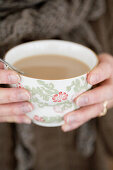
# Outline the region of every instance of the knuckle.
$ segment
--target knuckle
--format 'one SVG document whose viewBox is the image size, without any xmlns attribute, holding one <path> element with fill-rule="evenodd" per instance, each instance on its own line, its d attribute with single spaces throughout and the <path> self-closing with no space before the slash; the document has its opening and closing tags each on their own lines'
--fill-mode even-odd
<svg viewBox="0 0 113 170">
<path fill-rule="evenodd" d="M 30 93 L 27 89 L 23 88 L 16 88 L 16 92 L 17 94 L 20 93 L 28 93 L 29 94 Z"/>
<path fill-rule="evenodd" d="M 22 90 L 23 93 L 27 93 L 30 94 L 30 93 L 27 89 L 23 88 L 19 89 Z"/>
<path fill-rule="evenodd" d="M 7 70 L 0 70 L 0 84 L 9 82 L 8 79 L 8 74 L 9 74 Z"/>
<path fill-rule="evenodd" d="M 11 111 L 13 115 L 18 115 L 20 112 L 22 105 L 22 103 L 18 103 L 14 105 L 13 104 Z"/>
<path fill-rule="evenodd" d="M 16 93 L 16 97 L 18 101 L 25 101 L 30 99 L 30 94 L 27 90 L 23 88 L 24 89 L 18 89 L 18 91 Z"/>
<path fill-rule="evenodd" d="M 12 103 L 10 102 L 14 101 L 13 95 L 12 97 L 13 92 L 8 92 L 6 95 L 6 102 L 8 103 Z"/>
<path fill-rule="evenodd" d="M 6 79 L 7 76 L 9 71 L 7 70 L 0 70 L 0 76 L 1 80 L 4 79 Z"/>
<path fill-rule="evenodd" d="M 88 115 L 85 110 L 84 112 L 80 110 L 78 114 L 74 116 L 76 117 L 77 115 L 77 119 L 79 122 L 83 122 L 88 119 Z"/>
<path fill-rule="evenodd" d="M 75 119 L 79 120 L 77 121 L 82 121 L 84 119 L 84 115 L 83 115 L 80 113 L 79 113 L 75 115 Z"/>
<path fill-rule="evenodd" d="M 24 114 L 28 112 L 31 112 L 33 109 L 32 104 L 29 102 L 20 102 L 22 103 L 18 103 L 15 108 L 14 111 L 17 115 L 20 114 Z"/>
<path fill-rule="evenodd" d="M 15 88 L 11 88 L 9 93 L 7 97 L 7 98 L 9 102 L 12 101 L 14 102 L 21 101 L 29 99 L 29 95 L 27 91 L 27 89 L 26 91 L 23 87 L 23 89 Z"/>
<path fill-rule="evenodd" d="M 88 100 L 89 104 L 91 104 L 95 103 L 96 99 L 96 96 L 94 92 L 90 92 L 90 94 L 88 96 Z"/>
<path fill-rule="evenodd" d="M 18 89 L 14 88 L 12 88 L 8 90 L 6 95 L 7 101 L 7 102 L 11 103 L 9 102 L 16 102 L 17 100 L 16 101 L 17 96 L 17 93 Z"/>
<path fill-rule="evenodd" d="M 113 56 L 112 55 L 108 53 L 104 53 L 104 55 L 107 59 L 109 59 L 107 58 L 112 59 Z"/>
<path fill-rule="evenodd" d="M 99 114 L 101 111 L 102 113 L 104 108 L 103 103 L 99 104 L 98 103 L 98 108 Z"/>
<path fill-rule="evenodd" d="M 102 78 L 103 72 L 103 67 L 101 66 L 99 67 L 98 68 L 98 69 L 96 73 L 96 76 L 98 76 L 100 80 L 101 76 Z"/>
<path fill-rule="evenodd" d="M 84 121 L 87 120 L 87 116 L 88 118 L 87 114 L 81 114 L 79 118 L 80 118 L 80 121 Z"/>
<path fill-rule="evenodd" d="M 112 97 L 113 99 L 113 85 L 112 85 L 108 87 L 108 91 L 107 94 L 111 100 Z"/>
<path fill-rule="evenodd" d="M 0 83 L 17 83 L 20 79 L 20 78 L 17 73 L 11 70 L 0 70 Z"/>
<path fill-rule="evenodd" d="M 12 106 L 11 110 L 11 114 L 14 115 L 16 115 L 19 109 L 18 107 Z"/>
<path fill-rule="evenodd" d="M 87 91 L 87 104 L 90 104 L 88 105 L 93 104 L 96 102 L 97 98 L 97 94 L 92 90 L 91 89 L 88 93 Z"/>
<path fill-rule="evenodd" d="M 113 69 L 113 59 L 111 55 L 109 54 L 103 53 L 105 54 L 101 54 L 100 57 L 100 59 L 102 63 L 102 65 L 101 65 L 103 70 L 106 74 L 106 75 L 110 76 Z"/>
<path fill-rule="evenodd" d="M 109 78 L 112 72 L 112 65 L 108 63 L 106 63 L 106 70 L 108 74 L 108 76 Z"/>
<path fill-rule="evenodd" d="M 99 57 L 100 61 L 106 61 L 104 60 L 111 62 L 111 59 L 113 62 L 112 57 L 112 55 L 108 53 L 103 53 L 99 54 Z"/>
<path fill-rule="evenodd" d="M 15 88 L 14 91 L 14 96 L 17 100 L 18 99 L 18 95 L 24 92 L 24 90 L 19 88 Z"/>
<path fill-rule="evenodd" d="M 11 108 L 10 106 L 10 111 L 11 115 L 18 115 L 20 112 L 21 107 L 21 103 L 15 103 L 17 104 L 12 104 Z"/>
<path fill-rule="evenodd" d="M 107 63 L 103 64 L 98 67 L 97 73 L 96 71 L 96 76 L 99 82 L 103 81 L 105 79 L 109 78 L 111 74 L 111 68 L 109 64 Z M 105 70 L 105 68 L 106 68 L 106 69 Z"/>
<path fill-rule="evenodd" d="M 94 117 L 98 116 L 102 111 L 103 113 L 103 103 L 99 103 L 101 104 L 98 104 L 94 107 L 96 107 L 96 111 Z"/>
<path fill-rule="evenodd" d="M 101 72 L 102 68 L 98 67 L 99 68 L 95 70 L 91 76 L 94 77 L 94 82 L 97 83 L 101 81 L 102 77 L 102 70 Z"/>
</svg>

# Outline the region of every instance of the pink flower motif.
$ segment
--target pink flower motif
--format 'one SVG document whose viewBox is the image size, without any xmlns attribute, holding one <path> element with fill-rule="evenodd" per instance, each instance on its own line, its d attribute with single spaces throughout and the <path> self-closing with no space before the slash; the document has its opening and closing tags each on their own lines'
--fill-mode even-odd
<svg viewBox="0 0 113 170">
<path fill-rule="evenodd" d="M 64 92 L 59 92 L 59 94 L 55 94 L 52 99 L 54 103 L 55 102 L 61 102 L 62 100 L 66 100 L 68 96 L 69 95 Z"/>
<path fill-rule="evenodd" d="M 22 88 L 23 86 L 22 87 L 21 83 L 18 83 L 16 84 L 17 88 Z"/>
<path fill-rule="evenodd" d="M 45 120 L 43 118 L 36 115 L 35 114 L 34 119 L 38 121 L 43 122 Z"/>
</svg>

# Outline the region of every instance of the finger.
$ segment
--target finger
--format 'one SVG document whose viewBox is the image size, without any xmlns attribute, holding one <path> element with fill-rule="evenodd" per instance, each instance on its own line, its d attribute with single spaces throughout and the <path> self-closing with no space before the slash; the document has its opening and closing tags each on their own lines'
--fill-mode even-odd
<svg viewBox="0 0 113 170">
<path fill-rule="evenodd" d="M 62 127 L 62 130 L 65 131 L 70 131 L 79 127 L 79 126 L 83 124 L 89 120 L 98 116 L 100 112 L 101 113 L 103 110 L 103 103 L 99 103 L 101 104 L 97 104 L 89 106 L 88 106 L 81 108 L 80 109 L 69 113 L 64 116 L 64 119 L 65 123 Z"/>
<path fill-rule="evenodd" d="M 25 101 L 29 101 L 30 99 L 30 91 L 29 93 L 26 89 L 22 88 L 21 89 L 19 88 L 0 88 L 0 104 L 10 103 L 15 102 Z"/>
<path fill-rule="evenodd" d="M 108 103 L 107 107 L 108 109 L 113 107 L 113 99 L 111 100 L 109 100 Z"/>
<path fill-rule="evenodd" d="M 79 123 L 67 124 L 63 125 L 61 128 L 62 131 L 66 132 L 74 130 L 80 127 L 81 125 L 82 127 L 82 124 L 86 123 L 84 122 L 77 122 Z"/>
<path fill-rule="evenodd" d="M 0 64 L 0 69 L 4 69 L 4 65 L 1 61 Z"/>
<path fill-rule="evenodd" d="M 0 121 L 1 123 L 5 122 L 12 123 L 23 123 L 30 124 L 31 123 L 31 119 L 29 118 L 25 115 L 18 116 L 12 115 L 14 116 L 11 115 L 9 116 L 0 116 Z"/>
<path fill-rule="evenodd" d="M 27 102 L 19 102 L 21 103 L 6 104 L 0 105 L 0 116 L 1 116 L 5 115 L 3 116 L 7 115 L 5 116 L 12 115 L 21 115 L 32 111 L 33 109 L 33 107 L 31 103 Z"/>
<path fill-rule="evenodd" d="M 113 85 L 108 83 L 103 83 L 103 85 L 88 91 L 82 94 L 78 97 L 75 99 L 76 104 L 79 106 L 85 106 L 94 104 L 104 102 L 105 100 L 109 100 L 113 99 Z"/>
<path fill-rule="evenodd" d="M 0 84 L 14 84 L 18 82 L 19 80 L 20 82 L 20 78 L 19 75 L 15 72 L 11 70 L 4 70 L 0 69 Z"/>
<path fill-rule="evenodd" d="M 99 83 L 107 79 L 111 76 L 113 65 L 112 57 L 110 55 L 106 54 L 103 54 L 99 55 L 99 62 L 98 66 L 94 69 L 88 74 L 87 79 L 88 83 L 94 85 Z"/>
</svg>

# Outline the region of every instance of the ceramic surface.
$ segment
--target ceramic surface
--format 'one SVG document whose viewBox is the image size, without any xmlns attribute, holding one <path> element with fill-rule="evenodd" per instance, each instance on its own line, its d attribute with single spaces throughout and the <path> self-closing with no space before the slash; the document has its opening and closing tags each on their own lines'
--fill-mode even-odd
<svg viewBox="0 0 113 170">
<path fill-rule="evenodd" d="M 87 83 L 86 76 L 87 78 L 87 73 L 83 74 L 85 75 L 82 75 L 68 79 L 54 80 L 47 80 L 31 78 L 29 77 L 20 75 L 21 79 L 21 81 L 17 84 L 11 85 L 11 87 L 23 88 L 21 87 L 23 87 L 27 89 L 31 92 L 31 98 L 30 100 L 34 107 L 33 111 L 27 114 L 32 120 L 34 123 L 43 126 L 53 127 L 62 125 L 64 123 L 63 118 L 65 114 L 74 110 L 78 109 L 78 108 L 73 100 L 76 97 L 82 93 L 86 91 L 92 87 L 91 85 Z M 66 56 L 75 58 L 80 60 L 87 64 L 90 68 L 91 71 L 98 63 L 98 59 L 96 55 L 93 51 L 86 47 L 79 44 L 74 43 L 65 41 L 57 40 L 42 40 L 40 41 L 35 41 L 27 43 L 22 44 L 13 48 L 7 52 L 5 56 L 5 60 L 11 64 L 15 64 L 14 63 L 22 58 L 39 54 L 58 54 Z"/>
</svg>

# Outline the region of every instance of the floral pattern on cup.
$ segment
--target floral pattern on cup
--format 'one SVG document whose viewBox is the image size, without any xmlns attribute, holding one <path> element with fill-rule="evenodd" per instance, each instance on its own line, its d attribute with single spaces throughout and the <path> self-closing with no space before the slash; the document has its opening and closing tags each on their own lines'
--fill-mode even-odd
<svg viewBox="0 0 113 170">
<path fill-rule="evenodd" d="M 61 102 L 63 100 L 67 100 L 68 96 L 69 95 L 64 92 L 59 92 L 59 93 L 54 95 L 52 99 L 54 103 L 55 102 Z"/>
<path fill-rule="evenodd" d="M 36 115 L 32 118 L 36 121 L 41 122 L 50 123 L 57 122 L 57 123 L 62 121 L 63 120 L 63 116 L 54 116 L 50 117 L 46 116 L 41 117 L 41 116 Z"/>
<path fill-rule="evenodd" d="M 21 83 L 19 81 L 16 85 L 17 88 L 22 88 L 23 87 Z"/>
<path fill-rule="evenodd" d="M 43 109 L 43 108 L 48 106 L 52 108 L 54 112 L 54 114 L 50 116 L 47 116 L 47 113 L 45 113 L 41 115 L 39 114 L 38 116 L 38 113 L 34 115 L 34 120 L 38 122 L 52 123 L 57 122 L 57 123 L 62 121 L 63 119 L 63 115 L 65 114 L 66 110 L 75 110 L 78 108 L 76 104 L 73 100 L 79 94 L 84 91 L 88 90 L 88 84 L 85 76 L 83 76 L 75 80 L 73 80 L 65 87 L 64 91 L 62 91 L 58 90 L 53 82 L 47 82 L 43 80 L 36 80 L 37 84 L 33 85 L 32 87 L 27 85 L 28 86 L 24 85 L 23 84 L 21 81 L 21 87 L 23 87 L 30 91 L 31 95 L 31 100 L 29 101 L 36 105 L 39 109 Z M 59 115 L 60 114 L 62 115 Z"/>
<path fill-rule="evenodd" d="M 31 94 L 30 102 L 32 103 L 34 107 L 33 111 L 27 114 L 34 122 L 36 124 L 43 126 L 47 126 L 51 127 L 55 126 L 59 126 L 63 123 L 64 123 L 63 119 L 65 114 L 74 110 L 78 109 L 78 107 L 74 101 L 75 98 L 92 87 L 92 85 L 88 84 L 87 81 L 87 73 L 83 73 L 85 74 L 80 76 L 67 79 L 55 80 L 49 80 L 37 79 L 21 75 L 20 74 L 21 81 L 17 84 L 12 84 L 9 86 L 13 87 L 22 88 L 26 88 Z M 28 56 L 37 55 L 43 54 L 43 52 L 46 54 L 60 54 L 68 56 L 79 59 L 89 65 L 91 71 L 98 63 L 98 59 L 95 54 L 89 49 L 79 44 L 58 40 L 42 40 L 40 41 L 31 42 L 25 43 L 20 45 L 15 48 L 15 47 L 8 52 L 5 57 L 5 60 L 11 64 L 13 64 L 17 61 Z"/>
<path fill-rule="evenodd" d="M 44 119 L 43 118 L 38 116 L 39 115 L 35 115 L 34 118 L 34 120 L 42 122 L 44 122 Z"/>
</svg>

